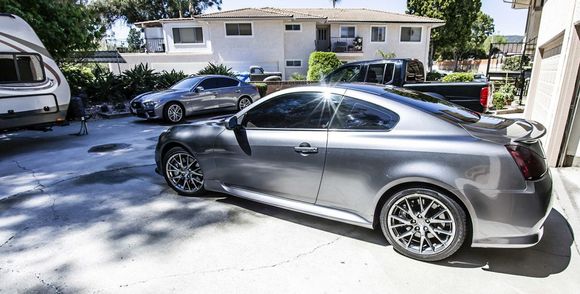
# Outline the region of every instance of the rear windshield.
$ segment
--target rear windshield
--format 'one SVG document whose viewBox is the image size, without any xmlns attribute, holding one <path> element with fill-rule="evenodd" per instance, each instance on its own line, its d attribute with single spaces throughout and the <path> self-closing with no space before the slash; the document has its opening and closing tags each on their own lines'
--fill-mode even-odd
<svg viewBox="0 0 580 294">
<path fill-rule="evenodd" d="M 406 99 L 402 98 L 397 100 L 403 103 L 448 120 L 463 123 L 474 123 L 480 121 L 480 114 L 474 111 L 444 100 L 419 92 L 397 87 L 391 87 L 387 86 L 385 90 L 391 93 L 411 99 Z"/>
</svg>

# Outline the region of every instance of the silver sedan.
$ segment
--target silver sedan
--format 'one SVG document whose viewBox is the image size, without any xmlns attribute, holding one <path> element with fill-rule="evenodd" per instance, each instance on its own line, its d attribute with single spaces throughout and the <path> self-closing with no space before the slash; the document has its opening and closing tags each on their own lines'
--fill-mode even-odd
<svg viewBox="0 0 580 294">
<path fill-rule="evenodd" d="M 170 123 L 179 123 L 183 121 L 186 116 L 196 113 L 211 111 L 221 108 L 235 110 L 239 110 L 243 109 L 260 98 L 260 94 L 255 86 L 230 77 L 217 75 L 207 75 L 205 76 L 193 76 L 182 80 L 166 90 L 141 94 L 133 99 L 130 104 L 131 113 L 139 117 L 149 119 L 156 119 L 161 118 Z"/>
<path fill-rule="evenodd" d="M 182 195 L 196 196 L 208 191 L 220 192 L 284 208 L 369 228 L 380 228 L 392 246 L 406 256 L 427 261 L 441 260 L 455 253 L 464 243 L 476 247 L 493 247 L 516 248 L 534 246 L 542 236 L 544 222 L 551 208 L 552 181 L 539 138 L 545 134 L 545 128 L 536 122 L 487 116 L 421 93 L 401 88 L 361 84 L 347 84 L 331 87 L 305 87 L 288 89 L 272 94 L 231 117 L 220 117 L 188 125 L 176 126 L 161 134 L 156 149 L 157 171 L 164 176 L 169 186 Z"/>
</svg>

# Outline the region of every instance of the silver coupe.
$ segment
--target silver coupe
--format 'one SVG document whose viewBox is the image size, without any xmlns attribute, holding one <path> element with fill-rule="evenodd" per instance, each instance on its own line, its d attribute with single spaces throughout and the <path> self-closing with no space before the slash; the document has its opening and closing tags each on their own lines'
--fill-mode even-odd
<svg viewBox="0 0 580 294">
<path fill-rule="evenodd" d="M 169 186 L 182 195 L 196 196 L 208 191 L 220 192 L 267 204 L 369 228 L 380 228 L 394 249 L 407 256 L 424 261 L 435 261 L 449 257 L 462 246 L 517 248 L 534 246 L 542 236 L 544 222 L 551 209 L 552 182 L 539 138 L 545 134 L 545 128 L 536 122 L 488 116 L 424 94 L 402 88 L 364 84 L 346 84 L 326 87 L 303 87 L 287 89 L 268 96 L 230 117 L 219 117 L 187 125 L 174 126 L 160 135 L 156 150 L 157 171 L 164 176 Z"/>
<path fill-rule="evenodd" d="M 255 86 L 230 77 L 218 75 L 207 75 L 203 76 L 194 76 L 186 78 L 180 81 L 167 90 L 145 93 L 137 96 L 130 103 L 130 107 L 131 113 L 139 117 L 149 119 L 156 119 L 161 118 L 170 123 L 179 123 L 183 121 L 185 117 L 194 113 L 198 113 L 216 110 L 221 108 L 226 109 L 239 110 L 243 109 L 260 98 L 260 94 Z"/>
</svg>

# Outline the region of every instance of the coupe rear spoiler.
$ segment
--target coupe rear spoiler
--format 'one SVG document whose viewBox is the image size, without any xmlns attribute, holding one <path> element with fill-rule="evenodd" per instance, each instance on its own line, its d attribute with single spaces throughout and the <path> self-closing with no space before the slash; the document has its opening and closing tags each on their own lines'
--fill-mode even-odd
<svg viewBox="0 0 580 294">
<path fill-rule="evenodd" d="M 516 119 L 517 123 L 525 129 L 527 130 L 527 134 L 518 138 L 514 138 L 511 140 L 515 142 L 528 143 L 533 143 L 535 142 L 546 134 L 546 128 L 541 124 L 535 121 L 522 119 Z"/>
</svg>

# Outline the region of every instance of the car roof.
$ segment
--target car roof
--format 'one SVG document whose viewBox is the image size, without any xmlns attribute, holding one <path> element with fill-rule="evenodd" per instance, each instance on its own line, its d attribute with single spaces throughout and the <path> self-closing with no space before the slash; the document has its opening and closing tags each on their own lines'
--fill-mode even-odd
<svg viewBox="0 0 580 294">
<path fill-rule="evenodd" d="M 387 59 L 378 59 L 366 60 L 351 62 L 344 64 L 345 65 L 362 65 L 367 64 L 386 63 L 391 63 L 395 62 L 396 63 L 406 61 L 416 60 L 418 59 L 404 58 L 391 58 Z"/>
</svg>

